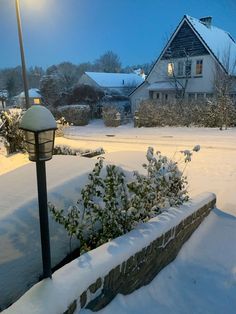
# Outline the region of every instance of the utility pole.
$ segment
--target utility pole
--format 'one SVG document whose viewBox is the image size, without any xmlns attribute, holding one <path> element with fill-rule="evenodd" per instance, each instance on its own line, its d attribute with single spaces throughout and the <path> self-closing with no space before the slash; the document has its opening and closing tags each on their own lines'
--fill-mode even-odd
<svg viewBox="0 0 236 314">
<path fill-rule="evenodd" d="M 25 103 L 27 110 L 30 106 L 29 99 L 28 87 L 27 76 L 25 60 L 24 51 L 23 40 L 22 33 L 21 20 L 20 13 L 19 0 L 15 0 L 16 13 L 17 19 L 18 33 L 20 48 L 21 57 L 22 71 L 23 82 L 24 88 L 25 99 Z"/>
</svg>

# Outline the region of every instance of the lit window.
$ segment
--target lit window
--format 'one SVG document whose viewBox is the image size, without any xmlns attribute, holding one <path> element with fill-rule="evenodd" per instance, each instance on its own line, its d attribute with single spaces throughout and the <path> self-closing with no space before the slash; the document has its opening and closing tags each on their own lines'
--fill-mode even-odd
<svg viewBox="0 0 236 314">
<path fill-rule="evenodd" d="M 168 76 L 173 76 L 174 72 L 174 63 L 170 62 L 169 64 L 168 62 L 167 73 L 168 71 Z"/>
<path fill-rule="evenodd" d="M 187 60 L 185 63 L 185 75 L 188 77 L 192 76 L 191 75 L 191 71 L 192 61 L 191 60 Z"/>
<path fill-rule="evenodd" d="M 178 64 L 178 76 L 183 76 L 184 74 L 184 65 L 183 61 L 179 61 Z"/>
<path fill-rule="evenodd" d="M 40 104 L 40 98 L 34 98 L 33 102 L 34 100 L 34 104 Z"/>
<path fill-rule="evenodd" d="M 203 66 L 203 60 L 197 60 L 196 63 L 196 75 L 201 75 L 202 74 Z"/>
</svg>

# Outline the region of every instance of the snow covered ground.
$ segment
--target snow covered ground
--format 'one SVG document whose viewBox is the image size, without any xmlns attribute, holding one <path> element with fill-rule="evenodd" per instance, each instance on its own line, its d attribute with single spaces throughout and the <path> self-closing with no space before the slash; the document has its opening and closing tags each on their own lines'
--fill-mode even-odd
<svg viewBox="0 0 236 314">
<path fill-rule="evenodd" d="M 141 166 L 145 159 L 145 154 L 148 146 L 152 146 L 163 154 L 169 157 L 173 157 L 176 161 L 180 160 L 181 156 L 178 152 L 184 149 L 190 149 L 197 144 L 201 144 L 201 151 L 193 156 L 193 160 L 188 166 L 185 172 L 188 177 L 190 195 L 193 196 L 209 190 L 217 194 L 217 204 L 220 209 L 232 214 L 236 215 L 236 196 L 235 192 L 236 182 L 236 128 L 224 131 L 218 129 L 202 128 L 172 128 L 168 127 L 162 128 L 133 128 L 130 124 L 114 128 L 105 128 L 102 121 L 96 120 L 85 127 L 73 127 L 68 129 L 66 133 L 67 141 L 63 138 L 58 138 L 58 143 L 64 143 L 76 147 L 88 146 L 92 149 L 99 146 L 103 147 L 106 153 L 105 157 L 107 161 L 117 163 L 130 170 L 142 170 Z M 180 163 L 180 167 L 185 166 Z"/>
<path fill-rule="evenodd" d="M 119 294 L 106 308 L 96 313 L 101 314 L 152 314 L 156 313 L 165 314 L 236 314 L 236 252 L 235 248 L 236 238 L 236 218 L 217 209 L 215 209 L 206 219 L 183 247 L 175 260 L 159 273 L 157 277 L 147 286 L 141 288 L 130 295 L 124 296 Z M 88 310 L 81 310 L 79 314 L 91 314 L 92 312 Z"/>
<path fill-rule="evenodd" d="M 187 128 L 145 128 L 135 129 L 130 125 L 123 126 L 116 128 L 105 128 L 101 121 L 94 121 L 86 127 L 74 127 L 67 130 L 67 139 L 58 137 L 55 144 L 66 144 L 75 147 L 95 149 L 102 146 L 106 151 L 105 157 L 107 161 L 121 165 L 128 170 L 142 170 L 141 166 L 145 158 L 145 153 L 148 146 L 152 146 L 166 155 L 178 161 L 180 157 L 179 150 L 188 149 L 197 144 L 201 144 L 201 151 L 193 156 L 192 160 L 185 172 L 188 177 L 190 195 L 193 196 L 202 192 L 209 191 L 216 193 L 217 197 L 217 205 L 220 210 L 214 210 L 199 229 L 194 234 L 189 241 L 183 248 L 177 259 L 161 272 L 155 280 L 148 286 L 143 288 L 128 297 L 119 296 L 105 309 L 101 313 L 158 313 L 175 313 L 179 314 L 190 313 L 223 313 L 232 314 L 236 313 L 236 304 L 233 298 L 236 293 L 236 252 L 235 248 L 236 234 L 236 129 L 221 131 L 217 129 Z M 0 156 L 0 174 L 11 170 L 28 162 L 26 156 L 19 154 L 8 158 Z M 62 180 L 66 180 L 66 170 L 65 176 Z M 184 168 L 184 163 L 179 165 Z M 16 178 L 19 183 L 20 178 Z"/>
</svg>

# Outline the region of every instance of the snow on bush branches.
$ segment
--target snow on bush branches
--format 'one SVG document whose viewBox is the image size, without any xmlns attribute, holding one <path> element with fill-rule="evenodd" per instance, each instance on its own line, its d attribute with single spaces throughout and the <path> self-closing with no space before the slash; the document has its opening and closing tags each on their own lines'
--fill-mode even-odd
<svg viewBox="0 0 236 314">
<path fill-rule="evenodd" d="M 121 168 L 114 165 L 108 165 L 104 166 L 104 157 L 99 157 L 94 168 L 88 177 L 88 182 L 81 191 L 81 195 L 76 205 L 69 207 L 66 211 L 62 209 L 57 209 L 54 204 L 49 203 L 50 210 L 55 220 L 64 226 L 70 238 L 75 237 L 80 240 L 80 253 L 85 252 L 98 246 L 133 229 L 138 223 L 146 221 L 170 207 L 180 205 L 189 199 L 187 188 L 187 179 L 183 172 L 178 167 L 178 163 L 164 156 L 158 151 L 154 155 L 154 149 L 149 147 L 146 155 L 147 161 L 143 166 L 146 171 L 145 176 L 135 171 L 130 181 Z M 191 162 L 192 153 L 200 151 L 200 146 L 196 145 L 192 150 L 185 150 L 180 152 L 184 155 L 185 163 Z"/>
<path fill-rule="evenodd" d="M 24 150 L 24 144 L 23 131 L 19 129 L 19 122 L 22 116 L 22 110 L 20 109 L 10 109 L 12 110 L 0 111 L 0 134 L 4 139 L 3 145 L 7 148 L 8 153 L 13 153 L 15 152 Z"/>
</svg>

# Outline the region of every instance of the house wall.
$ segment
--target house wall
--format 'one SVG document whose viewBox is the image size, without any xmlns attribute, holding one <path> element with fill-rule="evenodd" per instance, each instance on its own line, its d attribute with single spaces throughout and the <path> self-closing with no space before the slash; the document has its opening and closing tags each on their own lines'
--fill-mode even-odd
<svg viewBox="0 0 236 314">
<path fill-rule="evenodd" d="M 208 55 L 193 57 L 189 58 L 192 62 L 191 76 L 188 80 L 187 89 L 186 87 L 186 92 L 207 93 L 212 93 L 214 85 L 214 76 L 215 62 L 212 56 Z M 172 81 L 173 79 L 167 75 L 167 67 L 170 60 L 160 60 L 156 65 L 148 79 L 148 83 L 152 84 L 152 83 L 164 81 Z M 196 61 L 200 59 L 204 60 L 203 61 L 203 71 L 202 75 L 196 75 Z M 178 59 L 174 59 L 174 70 L 176 76 L 177 74 L 177 65 L 180 60 L 186 61 L 186 58 Z M 177 76 L 177 80 L 184 85 L 186 79 Z"/>
<path fill-rule="evenodd" d="M 80 78 L 78 82 L 78 84 L 83 84 L 91 86 L 98 88 L 100 88 L 100 86 L 86 74 L 83 74 Z"/>
<path fill-rule="evenodd" d="M 138 108 L 141 102 L 142 101 L 148 99 L 149 99 L 149 90 L 148 92 L 147 88 L 149 84 L 146 82 L 138 88 L 133 94 L 132 93 L 130 97 L 131 105 L 131 111 L 133 115 Z"/>
</svg>

